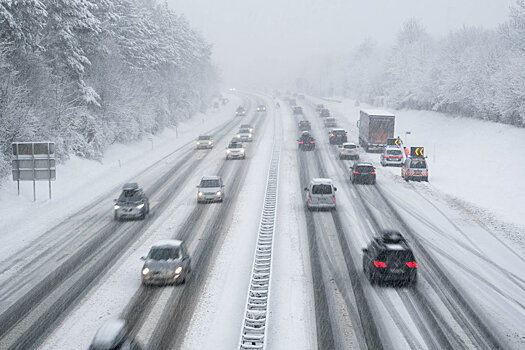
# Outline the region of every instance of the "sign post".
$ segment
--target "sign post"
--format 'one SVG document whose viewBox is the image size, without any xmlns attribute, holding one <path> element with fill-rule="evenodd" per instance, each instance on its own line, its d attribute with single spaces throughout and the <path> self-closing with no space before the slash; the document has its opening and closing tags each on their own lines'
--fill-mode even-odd
<svg viewBox="0 0 525 350">
<path fill-rule="evenodd" d="M 33 196 L 35 202 L 36 200 L 36 181 L 48 180 L 49 198 L 52 199 L 52 192 L 51 181 L 56 180 L 55 142 L 16 142 L 12 144 L 13 153 L 12 170 L 13 180 L 17 182 L 18 195 L 20 195 L 20 181 L 33 181 Z"/>
</svg>

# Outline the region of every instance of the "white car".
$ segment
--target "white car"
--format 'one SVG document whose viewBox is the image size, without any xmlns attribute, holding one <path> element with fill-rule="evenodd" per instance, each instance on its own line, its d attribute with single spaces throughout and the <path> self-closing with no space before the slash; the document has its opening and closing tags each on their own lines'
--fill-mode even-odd
<svg viewBox="0 0 525 350">
<path fill-rule="evenodd" d="M 226 149 L 226 160 L 233 159 L 245 159 L 246 157 L 245 150 L 243 144 L 239 141 L 234 141 L 230 142 Z"/>
<path fill-rule="evenodd" d="M 338 146 L 339 150 L 339 159 L 350 159 L 357 160 L 359 159 L 359 155 L 358 153 L 359 149 L 359 145 L 357 145 L 353 143 L 342 143 L 344 144 Z"/>
<path fill-rule="evenodd" d="M 198 190 L 197 195 L 197 200 L 199 203 L 206 202 L 210 202 L 217 201 L 222 202 L 224 195 L 224 185 L 220 176 L 202 176 L 200 183 L 197 187 Z"/>
<path fill-rule="evenodd" d="M 212 149 L 214 144 L 213 139 L 211 136 L 207 135 L 200 135 L 197 140 L 196 144 L 196 148 L 199 149 L 203 149 L 201 148 L 208 149 Z"/>
<path fill-rule="evenodd" d="M 314 178 L 306 188 L 305 186 L 306 205 L 309 210 L 318 209 L 323 209 L 336 210 L 336 202 L 335 191 L 337 191 L 337 188 L 333 186 L 332 180 L 327 178 Z"/>
<path fill-rule="evenodd" d="M 237 135 L 243 143 L 244 142 L 252 142 L 253 140 L 253 135 L 249 128 L 243 128 L 241 129 L 240 129 Z"/>
<path fill-rule="evenodd" d="M 386 146 L 383 152 L 380 157 L 380 162 L 383 167 L 386 166 L 390 165 L 397 166 L 402 166 L 404 162 L 404 160 L 403 149 L 399 146 Z"/>
</svg>

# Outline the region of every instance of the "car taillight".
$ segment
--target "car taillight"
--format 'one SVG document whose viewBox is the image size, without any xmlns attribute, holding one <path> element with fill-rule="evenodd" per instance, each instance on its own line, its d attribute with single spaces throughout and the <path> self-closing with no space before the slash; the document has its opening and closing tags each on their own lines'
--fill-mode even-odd
<svg viewBox="0 0 525 350">
<path fill-rule="evenodd" d="M 354 149 L 357 151 L 359 151 L 359 148 Z"/>
<path fill-rule="evenodd" d="M 342 148 L 339 150 L 343 151 L 346 149 Z"/>
<path fill-rule="evenodd" d="M 426 176 L 428 176 L 428 170 L 426 170 Z"/>
<path fill-rule="evenodd" d="M 347 134 L 344 134 L 344 137 L 347 137 Z"/>
<path fill-rule="evenodd" d="M 410 172 L 407 168 L 406 175 L 410 175 Z"/>
<path fill-rule="evenodd" d="M 376 171 L 374 171 L 369 174 L 371 174 L 376 175 Z"/>
<path fill-rule="evenodd" d="M 303 144 L 305 142 L 299 141 L 299 144 Z"/>
<path fill-rule="evenodd" d="M 379 267 L 385 268 L 387 267 L 386 263 L 377 261 L 374 261 L 375 268 L 376 267 L 380 268 Z"/>
<path fill-rule="evenodd" d="M 406 265 L 410 268 L 416 268 L 418 267 L 417 262 L 413 261 L 411 262 L 406 262 Z"/>
<path fill-rule="evenodd" d="M 314 141 L 310 141 L 311 144 L 314 144 L 316 142 Z"/>
<path fill-rule="evenodd" d="M 308 199 L 310 203 L 312 200 L 312 198 L 310 197 Z"/>
<path fill-rule="evenodd" d="M 332 198 L 333 202 L 337 201 L 336 200 L 335 196 L 334 194 Z"/>
<path fill-rule="evenodd" d="M 354 174 L 360 174 L 360 172 L 354 170 L 353 173 Z"/>
</svg>

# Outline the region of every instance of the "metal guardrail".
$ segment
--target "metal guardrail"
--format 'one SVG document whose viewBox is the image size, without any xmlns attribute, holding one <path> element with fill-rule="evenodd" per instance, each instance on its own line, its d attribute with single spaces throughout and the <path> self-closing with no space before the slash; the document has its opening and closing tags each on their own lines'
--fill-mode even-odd
<svg viewBox="0 0 525 350">
<path fill-rule="evenodd" d="M 270 167 L 268 174 L 262 213 L 259 228 L 253 265 L 242 328 L 239 348 L 242 350 L 265 349 L 268 310 L 270 295 L 271 280 L 272 258 L 273 238 L 275 231 L 275 225 L 277 205 L 278 185 L 278 178 L 280 154 L 280 141 L 277 141 L 272 150 L 272 157 Z"/>
</svg>

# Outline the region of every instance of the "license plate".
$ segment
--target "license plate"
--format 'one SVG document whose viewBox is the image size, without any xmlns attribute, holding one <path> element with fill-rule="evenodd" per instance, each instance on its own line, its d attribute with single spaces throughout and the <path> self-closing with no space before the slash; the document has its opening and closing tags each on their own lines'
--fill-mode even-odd
<svg viewBox="0 0 525 350">
<path fill-rule="evenodd" d="M 390 270 L 392 273 L 403 273 L 403 269 L 395 268 L 394 268 Z"/>
</svg>

